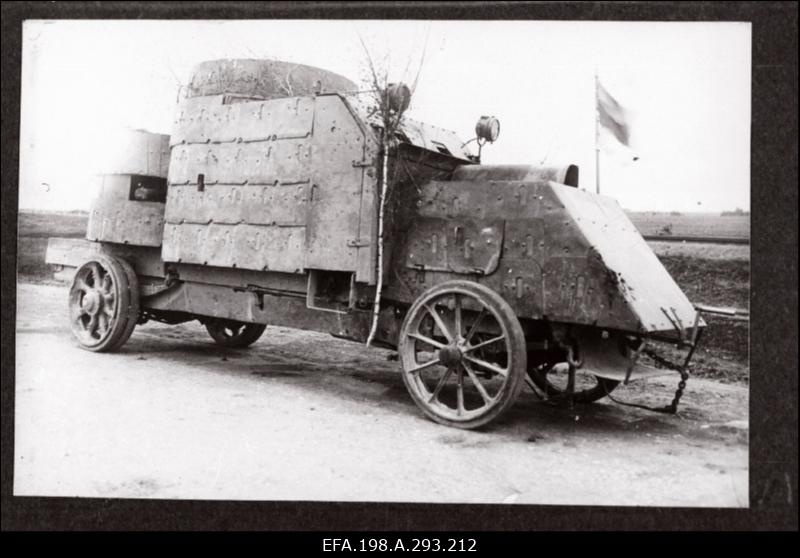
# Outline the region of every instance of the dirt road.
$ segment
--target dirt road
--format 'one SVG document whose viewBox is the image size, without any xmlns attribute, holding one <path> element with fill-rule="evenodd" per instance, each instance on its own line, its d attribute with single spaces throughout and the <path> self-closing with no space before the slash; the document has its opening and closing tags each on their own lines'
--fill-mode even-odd
<svg viewBox="0 0 800 558">
<path fill-rule="evenodd" d="M 320 334 L 271 327 L 250 350 L 225 350 L 214 345 L 200 324 L 140 326 L 119 354 L 95 354 L 76 348 L 66 325 L 66 287 L 21 284 L 18 293 L 14 493 L 18 495 L 214 499 L 390 501 L 689 506 L 748 506 L 748 394 L 746 386 L 690 379 L 680 416 L 660 415 L 603 402 L 570 410 L 541 403 L 527 391 L 502 423 L 484 432 L 467 432 L 439 426 L 423 418 L 404 389 L 397 363 L 389 360 L 390 351 L 371 349 Z M 619 399 L 665 403 L 671 398 L 677 378 L 665 377 L 618 389 Z"/>
</svg>

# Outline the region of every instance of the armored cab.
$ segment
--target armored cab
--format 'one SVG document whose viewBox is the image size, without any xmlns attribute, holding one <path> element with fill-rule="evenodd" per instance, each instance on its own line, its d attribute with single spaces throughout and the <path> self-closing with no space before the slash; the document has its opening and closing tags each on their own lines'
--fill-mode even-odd
<svg viewBox="0 0 800 558">
<path fill-rule="evenodd" d="M 644 358 L 656 340 L 667 340 L 690 350 L 678 372 L 685 373 L 703 321 L 614 200 L 579 188 L 576 166 L 482 165 L 469 144 L 453 132 L 403 116 L 398 127 L 388 132 L 366 107 L 353 82 L 318 68 L 265 60 L 222 60 L 200 64 L 194 71 L 169 137 L 141 133 L 115 172 L 107 174 L 90 217 L 86 243 L 78 246 L 51 241 L 48 262 L 77 269 L 70 292 L 71 324 L 82 348 L 113 351 L 125 342 L 137 324 L 151 319 L 171 323 L 200 320 L 216 342 L 232 348 L 252 344 L 269 324 L 325 331 L 337 336 L 397 348 L 407 389 L 426 416 L 443 424 L 465 428 L 487 425 L 511 406 L 525 381 L 542 396 L 589 402 L 605 396 L 621 382 L 665 371 Z M 478 126 L 478 145 L 496 139 L 498 127 L 487 137 Z"/>
</svg>

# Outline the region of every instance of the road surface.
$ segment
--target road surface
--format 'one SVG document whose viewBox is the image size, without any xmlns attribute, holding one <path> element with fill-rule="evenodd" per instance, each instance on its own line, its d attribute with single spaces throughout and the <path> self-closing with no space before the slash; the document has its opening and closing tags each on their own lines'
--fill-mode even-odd
<svg viewBox="0 0 800 558">
<path fill-rule="evenodd" d="M 408 396 L 390 351 L 371 349 L 322 334 L 271 327 L 250 350 L 233 350 L 216 347 L 198 322 L 176 326 L 149 324 L 138 327 L 129 343 L 117 354 L 96 354 L 79 349 L 67 329 L 66 286 L 20 284 L 18 288 L 14 486 L 15 495 L 204 499 L 507 503 L 678 506 L 748 506 L 748 387 L 691 379 L 678 416 L 661 415 L 604 402 L 571 410 L 540 402 L 527 390 L 501 424 L 480 432 L 452 429 L 426 421 Z M 662 405 L 671 399 L 678 377 L 665 377 L 618 389 L 618 398 Z"/>
</svg>

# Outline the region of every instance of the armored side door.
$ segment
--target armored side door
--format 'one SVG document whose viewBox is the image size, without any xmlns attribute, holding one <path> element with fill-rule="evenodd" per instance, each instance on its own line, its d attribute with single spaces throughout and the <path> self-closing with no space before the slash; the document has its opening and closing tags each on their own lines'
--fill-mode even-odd
<svg viewBox="0 0 800 558">
<path fill-rule="evenodd" d="M 356 273 L 356 280 L 372 284 L 375 280 L 376 214 L 375 170 L 372 166 L 375 150 L 375 141 L 368 130 L 342 97 L 335 95 L 323 95 L 316 98 L 311 151 L 311 191 L 308 206 L 305 265 L 306 269 L 351 272 Z"/>
</svg>

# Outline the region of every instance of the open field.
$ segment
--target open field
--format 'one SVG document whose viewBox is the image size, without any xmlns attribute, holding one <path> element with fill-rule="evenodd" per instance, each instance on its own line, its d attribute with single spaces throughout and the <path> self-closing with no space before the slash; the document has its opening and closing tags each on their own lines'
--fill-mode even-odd
<svg viewBox="0 0 800 558">
<path fill-rule="evenodd" d="M 664 241 L 654 241 L 652 240 L 647 242 L 651 248 L 660 258 L 674 256 L 674 257 L 683 256 L 694 258 L 714 260 L 723 260 L 742 261 L 749 262 L 750 258 L 750 245 L 695 243 Z"/>
<path fill-rule="evenodd" d="M 651 247 L 691 301 L 708 305 L 749 309 L 749 269 L 750 247 L 733 245 L 650 242 Z M 702 344 L 695 357 L 693 371 L 695 375 L 717 379 L 722 381 L 745 382 L 749 379 L 749 322 L 731 320 L 719 317 L 707 317 L 708 326 Z M 20 212 L 20 236 L 18 243 L 18 277 L 20 282 L 53 283 L 51 270 L 44 262 L 48 237 L 82 237 L 85 232 L 87 213 Z M 660 219 L 680 218 L 685 234 L 697 234 L 702 229 L 715 236 L 721 236 L 725 230 L 737 235 L 749 234 L 749 217 L 719 217 L 709 220 L 709 215 L 689 214 L 677 217 L 662 213 Z"/>
<path fill-rule="evenodd" d="M 626 213 L 642 235 L 657 235 L 667 226 L 671 228 L 673 236 L 701 236 L 747 238 L 750 234 L 750 215 L 738 215 L 722 216 L 718 213 L 678 213 L 656 212 L 630 212 Z M 57 212 L 24 210 L 19 213 L 19 236 L 39 236 L 48 234 L 48 227 L 61 231 L 60 235 L 65 237 L 84 236 L 88 214 L 84 211 Z"/>
<path fill-rule="evenodd" d="M 49 237 L 81 238 L 85 236 L 88 217 L 87 212 L 79 212 L 19 211 L 18 217 L 17 268 L 17 273 L 20 281 L 47 281 L 53 278 L 50 268 L 44 262 L 47 245 Z"/>
<path fill-rule="evenodd" d="M 712 237 L 749 238 L 750 234 L 750 215 L 735 215 L 723 216 L 718 213 L 702 213 L 628 212 L 628 216 L 638 229 L 642 235 L 662 235 Z"/>
<path fill-rule="evenodd" d="M 88 213 L 84 211 L 54 212 L 46 211 L 23 211 L 18 212 L 18 233 L 20 237 L 41 237 L 46 238 L 53 236 L 53 232 L 57 231 L 59 236 L 73 238 L 83 237 L 86 233 Z"/>
</svg>

